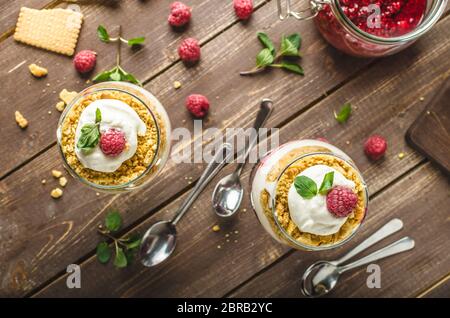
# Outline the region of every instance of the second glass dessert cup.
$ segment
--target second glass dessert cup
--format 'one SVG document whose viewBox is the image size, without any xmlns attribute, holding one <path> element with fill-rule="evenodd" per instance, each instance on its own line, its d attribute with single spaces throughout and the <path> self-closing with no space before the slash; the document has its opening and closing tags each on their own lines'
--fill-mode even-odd
<svg viewBox="0 0 450 318">
<path fill-rule="evenodd" d="M 254 167 L 250 176 L 251 186 L 251 204 L 263 228 L 276 240 L 281 243 L 299 250 L 316 251 L 331 249 L 343 245 L 353 237 L 360 227 L 365 218 L 368 204 L 368 194 L 367 187 L 360 172 L 355 166 L 351 158 L 338 148 L 325 142 L 314 140 L 299 140 L 286 143 L 266 154 Z M 353 212 L 346 220 L 336 233 L 331 235 L 317 235 L 301 231 L 292 220 L 288 207 L 288 196 L 282 192 L 289 179 L 289 173 L 294 172 L 295 176 L 298 172 L 315 165 L 328 165 L 340 171 L 349 179 L 354 180 L 355 190 L 358 196 L 358 204 Z"/>
</svg>

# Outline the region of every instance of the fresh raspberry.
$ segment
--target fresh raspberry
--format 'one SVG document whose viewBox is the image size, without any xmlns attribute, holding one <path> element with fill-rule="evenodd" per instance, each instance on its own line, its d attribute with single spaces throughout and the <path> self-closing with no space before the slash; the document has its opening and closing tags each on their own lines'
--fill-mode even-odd
<svg viewBox="0 0 450 318">
<path fill-rule="evenodd" d="M 179 47 L 178 48 L 178 53 L 180 58 L 185 62 L 189 63 L 193 63 L 197 62 L 200 58 L 201 54 L 200 49 L 200 47 L 197 40 L 193 38 L 188 38 L 184 40 L 183 40 Z"/>
<path fill-rule="evenodd" d="M 209 108 L 210 105 L 208 100 L 205 96 L 198 94 L 191 94 L 193 95 L 189 95 L 186 99 L 186 107 L 191 114 L 195 117 L 200 118 L 204 117 L 208 112 Z"/>
<path fill-rule="evenodd" d="M 170 25 L 176 27 L 180 27 L 186 24 L 190 21 L 191 15 L 191 8 L 183 3 L 181 2 L 175 1 L 177 2 L 173 2 L 170 6 L 171 12 L 168 18 L 168 21 Z"/>
<path fill-rule="evenodd" d="M 236 14 L 240 19 L 245 20 L 249 19 L 252 14 L 253 10 L 253 1 L 251 0 L 234 0 L 234 9 Z"/>
<path fill-rule="evenodd" d="M 327 207 L 328 211 L 337 217 L 345 217 L 351 213 L 356 206 L 358 200 L 357 196 L 350 188 L 342 186 L 336 186 L 329 191 L 326 198 Z"/>
<path fill-rule="evenodd" d="M 126 146 L 126 141 L 124 133 L 120 130 L 111 128 L 101 134 L 100 141 L 100 147 L 102 151 L 105 155 L 112 156 L 117 156 L 122 153 Z"/>
<path fill-rule="evenodd" d="M 76 70 L 81 73 L 85 73 L 89 72 L 95 67 L 96 61 L 96 57 L 97 53 L 93 51 L 89 50 L 83 50 L 76 54 L 73 60 L 73 63 Z"/>
<path fill-rule="evenodd" d="M 387 147 L 387 143 L 385 139 L 381 136 L 379 135 L 371 135 L 367 140 L 364 145 L 364 150 L 366 154 L 369 158 L 373 160 L 377 160 L 381 158 L 385 154 Z"/>
</svg>

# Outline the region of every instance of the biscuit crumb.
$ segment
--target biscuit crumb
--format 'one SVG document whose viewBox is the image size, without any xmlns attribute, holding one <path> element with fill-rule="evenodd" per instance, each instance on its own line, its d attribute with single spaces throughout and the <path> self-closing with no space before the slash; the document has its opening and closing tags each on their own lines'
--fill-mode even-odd
<svg viewBox="0 0 450 318">
<path fill-rule="evenodd" d="M 422 95 L 419 99 L 420 101 L 424 101 L 425 99 Z"/>
<path fill-rule="evenodd" d="M 58 170 L 52 170 L 52 176 L 55 178 L 60 178 L 62 176 L 62 172 Z"/>
<path fill-rule="evenodd" d="M 65 187 L 68 181 L 65 177 L 61 177 L 60 179 L 59 177 L 59 183 L 61 187 Z"/>
<path fill-rule="evenodd" d="M 398 154 L 398 158 L 401 159 L 403 159 L 405 157 L 405 153 L 402 152 Z"/>
<path fill-rule="evenodd" d="M 67 104 L 68 104 L 76 97 L 78 93 L 74 91 L 69 92 L 67 89 L 63 89 L 59 94 L 59 98 Z"/>
<path fill-rule="evenodd" d="M 214 225 L 212 228 L 213 231 L 216 232 L 220 231 L 220 229 L 219 225 Z"/>
<path fill-rule="evenodd" d="M 48 74 L 48 70 L 46 68 L 42 67 L 39 66 L 33 63 L 34 64 L 30 64 L 28 67 L 32 75 L 38 78 L 40 78 L 45 76 Z"/>
<path fill-rule="evenodd" d="M 46 179 L 42 179 L 41 184 L 45 185 L 46 183 Z"/>
<path fill-rule="evenodd" d="M 64 110 L 66 105 L 64 101 L 60 101 L 56 104 L 55 108 L 60 112 L 62 112 Z"/>
<path fill-rule="evenodd" d="M 99 194 L 97 191 L 96 196 L 100 196 L 100 192 Z"/>
<path fill-rule="evenodd" d="M 20 128 L 24 129 L 28 126 L 28 122 L 25 118 L 19 111 L 15 111 L 15 118 L 16 122 Z"/>
<path fill-rule="evenodd" d="M 63 194 L 63 192 L 60 188 L 56 188 L 52 190 L 50 194 L 52 198 L 56 199 L 60 198 Z"/>
<path fill-rule="evenodd" d="M 181 83 L 182 82 L 176 81 L 173 82 L 173 87 L 176 89 L 178 89 L 182 86 Z"/>
</svg>

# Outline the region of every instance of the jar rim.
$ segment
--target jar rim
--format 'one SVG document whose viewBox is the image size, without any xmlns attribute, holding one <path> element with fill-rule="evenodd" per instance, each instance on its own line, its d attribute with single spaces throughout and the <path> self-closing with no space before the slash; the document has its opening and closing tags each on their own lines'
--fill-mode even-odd
<svg viewBox="0 0 450 318">
<path fill-rule="evenodd" d="M 329 4 L 334 15 L 342 24 L 345 29 L 350 33 L 355 36 L 363 37 L 366 40 L 372 43 L 377 44 L 391 45 L 401 42 L 408 42 L 416 39 L 431 29 L 431 28 L 440 18 L 445 10 L 448 0 L 433 0 L 433 3 L 426 17 L 422 21 L 416 29 L 401 36 L 393 37 L 382 37 L 371 34 L 360 29 L 346 16 L 341 7 L 338 0 L 327 0 L 319 2 Z M 317 0 L 311 0 L 314 2 Z"/>
<path fill-rule="evenodd" d="M 271 199 L 272 209 L 272 217 L 278 229 L 288 241 L 294 245 L 303 249 L 314 251 L 319 251 L 326 250 L 334 248 L 341 246 L 347 242 L 357 233 L 367 214 L 368 205 L 369 199 L 369 195 L 367 186 L 364 180 L 360 171 L 353 163 L 339 155 L 333 153 L 325 152 L 314 152 L 306 154 L 300 155 L 291 160 L 286 166 L 280 173 L 275 181 L 274 192 Z M 316 155 L 323 155 L 330 156 L 334 157 L 343 161 L 354 169 L 356 173 L 364 188 L 364 197 L 365 201 L 364 208 L 364 215 L 362 219 L 357 226 L 355 226 L 351 233 L 341 241 L 334 244 L 330 244 L 319 246 L 305 245 L 307 244 L 302 243 L 291 236 L 280 223 L 277 216 L 276 207 L 276 191 L 280 180 L 288 168 L 298 161 L 307 157 L 315 156 Z"/>
<path fill-rule="evenodd" d="M 155 152 L 151 162 L 141 174 L 128 182 L 116 185 L 102 185 L 87 180 L 81 177 L 72 167 L 67 161 L 66 157 L 63 152 L 61 143 L 60 136 L 57 136 L 57 142 L 59 151 L 63 159 L 65 165 L 68 169 L 70 174 L 75 177 L 83 183 L 95 189 L 107 191 L 121 191 L 126 190 L 129 186 L 145 177 L 148 173 L 156 164 L 160 148 L 161 140 L 161 136 L 160 127 L 155 115 L 152 110 L 145 101 L 134 93 L 118 87 L 112 87 L 115 86 L 119 86 L 122 84 L 126 84 L 123 86 L 129 86 L 135 89 L 140 87 L 130 83 L 115 82 L 109 81 L 92 85 L 82 90 L 66 107 L 60 117 L 58 123 L 57 134 L 61 134 L 60 130 L 67 116 L 73 107 L 80 99 L 92 94 L 103 91 L 116 91 L 127 94 L 136 99 L 148 110 L 155 124 L 157 136 L 157 142 Z"/>
</svg>

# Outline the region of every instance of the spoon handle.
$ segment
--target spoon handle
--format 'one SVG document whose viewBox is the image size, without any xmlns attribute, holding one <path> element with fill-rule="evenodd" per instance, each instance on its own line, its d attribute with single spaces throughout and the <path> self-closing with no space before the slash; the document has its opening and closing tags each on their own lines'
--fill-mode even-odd
<svg viewBox="0 0 450 318">
<path fill-rule="evenodd" d="M 350 259 L 376 243 L 387 237 L 403 228 L 403 223 L 400 219 L 394 218 L 386 224 L 348 253 L 339 259 L 334 262 L 337 265 L 339 265 Z"/>
<path fill-rule="evenodd" d="M 209 182 L 221 169 L 225 164 L 228 158 L 229 158 L 233 155 L 232 150 L 232 146 L 228 143 L 223 143 L 220 147 L 216 152 L 213 159 L 210 162 L 190 193 L 188 197 L 184 201 L 180 207 L 174 218 L 171 222 L 174 225 L 176 225 L 199 195 Z"/>
<path fill-rule="evenodd" d="M 239 176 L 241 173 L 249 155 L 253 147 L 254 147 L 258 140 L 259 130 L 264 124 L 270 115 L 272 111 L 273 107 L 273 102 L 269 99 L 263 99 L 261 102 L 259 111 L 255 120 L 253 127 L 256 132 L 255 134 L 250 134 L 248 146 L 244 154 L 243 160 L 237 166 L 235 173 Z"/>
<path fill-rule="evenodd" d="M 344 272 L 354 268 L 360 266 L 374 262 L 383 258 L 403 252 L 409 250 L 413 248 L 415 244 L 414 240 L 409 237 L 405 237 L 401 239 L 360 259 L 347 265 L 339 267 L 339 273 L 341 274 Z"/>
</svg>

